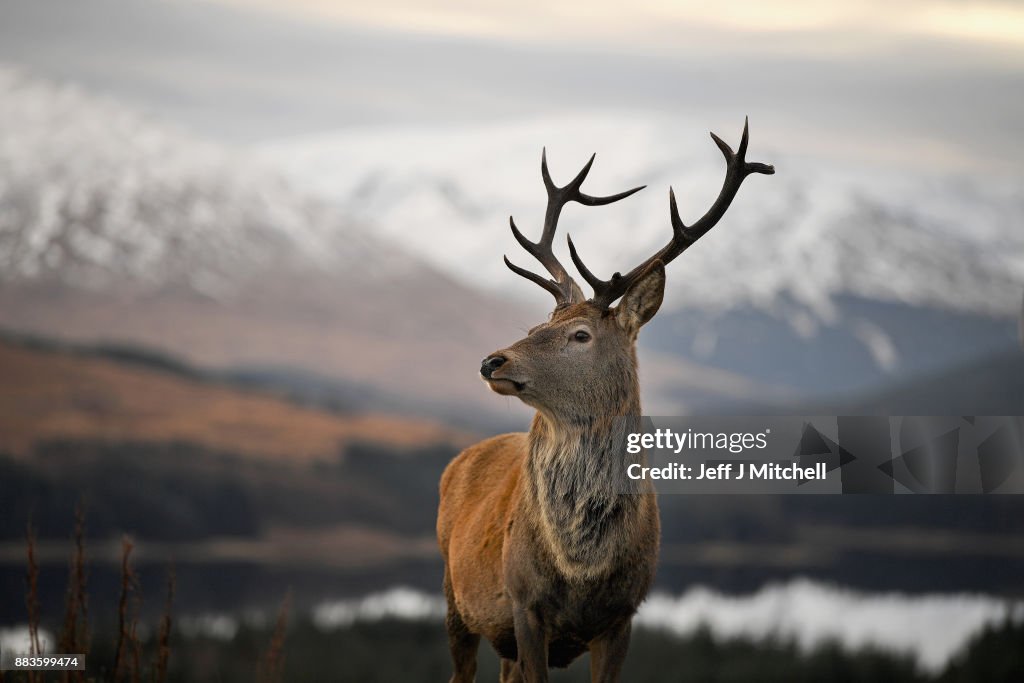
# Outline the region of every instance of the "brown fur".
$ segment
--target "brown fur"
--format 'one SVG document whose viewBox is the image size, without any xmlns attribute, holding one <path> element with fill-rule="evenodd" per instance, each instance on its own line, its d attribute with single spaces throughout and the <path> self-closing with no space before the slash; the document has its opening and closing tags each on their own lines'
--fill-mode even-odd
<svg viewBox="0 0 1024 683">
<path fill-rule="evenodd" d="M 474 681 L 478 640 L 486 637 L 502 658 L 502 681 L 546 681 L 548 666 L 563 667 L 589 649 L 593 681 L 617 681 L 628 645 L 631 619 L 653 580 L 658 551 L 659 523 L 656 498 L 649 484 L 623 478 L 628 463 L 644 458 L 625 453 L 625 433 L 639 430 L 640 408 L 635 349 L 636 334 L 660 307 L 665 272 L 659 261 L 627 292 L 618 308 L 608 310 L 587 301 L 560 306 L 548 322 L 533 328 L 528 336 L 496 354 L 506 360 L 487 380 L 493 391 L 517 397 L 538 410 L 529 433 L 498 435 L 468 448 L 452 461 L 442 477 L 437 531 L 446 569 L 444 585 L 449 611 L 447 623 L 455 671 L 452 682 Z M 590 338 L 579 342 L 581 330 Z"/>
</svg>

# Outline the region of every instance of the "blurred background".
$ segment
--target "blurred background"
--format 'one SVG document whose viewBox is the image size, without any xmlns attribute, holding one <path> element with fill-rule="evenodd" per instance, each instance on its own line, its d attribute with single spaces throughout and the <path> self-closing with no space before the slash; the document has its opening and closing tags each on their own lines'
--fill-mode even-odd
<svg viewBox="0 0 1024 683">
<path fill-rule="evenodd" d="M 61 632 L 76 505 L 84 509 L 93 651 L 111 669 L 123 534 L 134 539 L 142 645 L 154 649 L 167 566 L 176 573 L 171 680 L 252 680 L 252 660 L 272 641 L 276 608 L 291 590 L 284 680 L 444 680 L 448 675 L 434 521 L 439 473 L 460 447 L 496 432 L 527 429 L 529 410 L 486 391 L 476 376 L 480 359 L 546 317 L 551 297 L 506 270 L 500 256 L 533 267 L 507 230 L 509 213 L 528 236 L 539 233 L 545 199 L 539 168 L 543 146 L 556 182 L 565 183 L 597 151 L 587 191 L 604 195 L 642 184 L 648 189 L 608 208 L 568 207 L 561 223 L 597 274 L 629 269 L 669 239 L 668 186 L 674 186 L 684 221 L 700 217 L 717 195 L 725 170 L 709 129 L 735 146 L 750 116 L 750 160 L 775 164 L 777 175 L 750 177 L 723 222 L 670 268 L 665 306 L 639 340 L 645 411 L 652 414 L 1024 415 L 1024 360 L 1020 348 L 1024 253 L 1024 5 L 1009 0 L 908 2 L 550 2 L 247 0 L 153 2 L 0 0 L 0 645 L 11 649 L 26 637 L 26 527 L 34 527 L 40 624 L 53 643 Z M 1015 496 L 898 496 L 662 497 L 663 549 L 656 593 L 641 613 L 627 680 L 1018 680 L 1024 643 L 1024 502 Z M 585 660 L 556 680 L 587 680 Z"/>
</svg>

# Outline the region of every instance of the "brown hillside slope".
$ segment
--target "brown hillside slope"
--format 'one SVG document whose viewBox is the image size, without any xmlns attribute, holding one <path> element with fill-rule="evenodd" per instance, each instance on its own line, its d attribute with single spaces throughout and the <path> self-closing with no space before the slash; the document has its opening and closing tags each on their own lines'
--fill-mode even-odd
<svg viewBox="0 0 1024 683">
<path fill-rule="evenodd" d="M 442 442 L 464 443 L 467 437 L 435 422 L 379 415 L 343 416 L 295 405 L 275 397 L 121 364 L 111 360 L 29 349 L 0 341 L 0 451 L 25 457 L 36 442 L 52 439 L 96 439 L 116 441 L 189 441 L 211 449 L 256 456 L 292 459 L 300 461 L 336 457 L 343 444 L 360 440 L 401 447 Z"/>
</svg>

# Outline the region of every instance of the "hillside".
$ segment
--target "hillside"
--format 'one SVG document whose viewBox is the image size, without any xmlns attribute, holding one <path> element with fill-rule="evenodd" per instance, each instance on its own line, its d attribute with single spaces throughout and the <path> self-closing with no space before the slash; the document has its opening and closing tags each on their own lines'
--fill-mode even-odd
<svg viewBox="0 0 1024 683">
<path fill-rule="evenodd" d="M 68 550 L 67 535 L 77 502 L 85 503 L 98 591 L 115 592 L 120 534 L 136 538 L 149 582 L 162 575 L 149 565 L 179 562 L 183 604 L 208 609 L 264 604 L 271 589 L 286 582 L 303 587 L 300 600 L 378 590 L 397 583 L 434 591 L 440 582 L 440 563 L 433 535 L 440 472 L 470 436 L 431 422 L 370 413 L 340 413 L 304 406 L 262 389 L 137 349 L 99 349 L 7 341 L 0 347 L 0 497 L 0 595 L 20 595 L 24 584 L 24 531 L 30 519 L 40 537 L 38 553 L 52 602 L 43 609 L 59 614 Z M 1022 594 L 1021 502 L 1013 496 L 684 496 L 662 495 L 662 548 L 659 587 L 676 592 L 695 582 L 741 592 L 797 574 L 874 590 L 986 590 Z"/>
<path fill-rule="evenodd" d="M 76 354 L 33 349 L 6 341 L 0 343 L 0 451 L 26 458 L 38 444 L 55 441 L 147 442 L 151 443 L 184 442 L 211 451 L 296 462 L 336 460 L 349 444 L 364 443 L 398 449 L 466 442 L 468 437 L 433 421 L 378 415 L 343 415 L 299 406 L 272 395 L 242 391 L 238 388 L 183 375 Z"/>
<path fill-rule="evenodd" d="M 295 403 L 270 390 L 247 388 L 250 378 L 232 379 L 139 349 L 105 349 L 8 338 L 0 341 L 0 543 L 0 596 L 19 593 L 23 574 L 25 529 L 30 522 L 40 539 L 37 556 L 45 571 L 41 579 L 53 600 L 43 610 L 58 611 L 67 553 L 67 528 L 79 502 L 86 509 L 97 594 L 113 590 L 109 570 L 117 564 L 121 534 L 129 534 L 139 543 L 142 563 L 182 562 L 183 605 L 202 605 L 264 600 L 269 573 L 286 569 L 311 575 L 313 585 L 376 585 L 416 575 L 436 564 L 436 544 L 430 537 L 440 469 L 473 437 L 430 420 L 372 413 L 340 413 Z M 227 585 L 213 585 L 208 579 L 211 565 L 229 579 Z"/>
<path fill-rule="evenodd" d="M 206 367 L 288 368 L 368 385 L 430 405 L 434 413 L 495 413 L 498 407 L 478 402 L 481 389 L 475 375 L 480 358 L 517 333 L 522 322 L 515 307 L 469 289 L 420 260 L 404 241 L 379 237 L 329 205 L 294 188 L 272 168 L 240 150 L 210 142 L 118 103 L 75 86 L 50 83 L 15 68 L 0 66 L 0 324 L 5 328 L 76 341 L 125 342 L 169 352 Z M 411 232 L 428 232 L 432 227 L 411 222 Z"/>
<path fill-rule="evenodd" d="M 721 223 L 669 268 L 664 308 L 640 339 L 641 347 L 812 397 L 877 389 L 910 376 L 968 362 L 1015 342 L 1024 286 L 1024 206 L 1017 177 L 918 169 L 809 156 L 799 148 L 780 149 L 770 121 L 751 116 L 749 159 L 774 163 L 777 174 L 749 178 Z M 383 235 L 404 236 L 408 223 L 427 221 L 440 231 L 406 236 L 424 258 L 456 279 L 511 296 L 542 297 L 507 273 L 498 254 L 523 259 L 506 226 L 510 213 L 524 230 L 537 228 L 545 198 L 539 172 L 540 149 L 545 146 L 553 178 L 565 183 L 594 151 L 598 157 L 586 183 L 598 195 L 646 184 L 648 188 L 620 204 L 601 208 L 567 207 L 556 246 L 566 258 L 565 233 L 571 234 L 585 263 L 601 277 L 633 266 L 665 243 L 670 233 L 667 192 L 673 185 L 683 220 L 691 223 L 710 206 L 722 183 L 723 160 L 706 132 L 710 127 L 732 145 L 739 139 L 742 121 L 600 111 L 457 126 L 378 126 L 286 139 L 262 147 L 262 156 L 284 170 L 296 186 L 312 191 Z M 679 391 L 674 397 L 691 410 L 721 403 L 721 397 L 695 397 Z M 750 400 L 768 401 L 766 395 L 747 394 Z"/>
<path fill-rule="evenodd" d="M 951 367 L 944 371 L 925 374 L 874 392 L 868 392 L 832 402 L 829 414 L 893 414 L 950 415 L 963 414 L 986 415 L 1024 415 L 1024 355 L 1019 348 L 1005 348 L 993 352 L 976 360 Z"/>
</svg>

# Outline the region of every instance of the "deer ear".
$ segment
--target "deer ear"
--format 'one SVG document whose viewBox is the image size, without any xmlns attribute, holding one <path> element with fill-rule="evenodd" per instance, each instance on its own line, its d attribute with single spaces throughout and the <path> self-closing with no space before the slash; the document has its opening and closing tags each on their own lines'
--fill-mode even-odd
<svg viewBox="0 0 1024 683">
<path fill-rule="evenodd" d="M 657 312 L 662 304 L 665 284 L 665 272 L 664 265 L 660 260 L 656 260 L 648 268 L 632 285 L 625 293 L 615 311 L 616 320 L 622 329 L 632 336 L 636 335 L 640 328 L 650 320 Z"/>
</svg>

